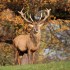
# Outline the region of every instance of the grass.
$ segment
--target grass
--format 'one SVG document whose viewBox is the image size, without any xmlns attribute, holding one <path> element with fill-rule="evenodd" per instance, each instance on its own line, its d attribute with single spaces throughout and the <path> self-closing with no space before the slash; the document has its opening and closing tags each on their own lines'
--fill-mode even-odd
<svg viewBox="0 0 70 70">
<path fill-rule="evenodd" d="M 70 70 L 70 61 L 62 61 L 60 62 L 52 62 L 43 64 L 39 64 L 27 65 L 23 65 L 19 66 L 21 65 L 9 66 L 0 66 L 0 70 Z"/>
</svg>

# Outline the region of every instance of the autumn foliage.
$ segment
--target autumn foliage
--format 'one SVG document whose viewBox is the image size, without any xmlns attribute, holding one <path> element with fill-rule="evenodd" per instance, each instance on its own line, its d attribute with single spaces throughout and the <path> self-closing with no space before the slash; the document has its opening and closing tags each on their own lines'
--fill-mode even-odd
<svg viewBox="0 0 70 70">
<path fill-rule="evenodd" d="M 36 13 L 39 13 L 37 12 L 43 10 L 47 8 L 51 8 L 52 10 L 51 9 L 51 14 L 49 18 L 46 21 L 43 27 L 42 28 L 42 32 L 41 47 L 38 51 L 37 57 L 38 57 L 37 63 L 41 61 L 45 61 L 44 60 L 43 52 L 45 48 L 51 48 L 57 50 L 55 51 L 59 50 L 63 49 L 63 50 L 68 57 L 69 58 L 66 58 L 70 60 L 70 56 L 68 56 L 68 53 L 70 53 L 70 48 L 69 50 L 70 46 L 70 19 L 69 21 L 70 17 L 70 1 L 68 0 L 0 0 L 0 52 L 1 50 L 0 55 L 0 65 L 9 65 L 7 64 L 13 65 L 14 63 L 14 58 L 13 54 L 14 54 L 13 46 L 11 45 L 12 43 L 13 38 L 18 35 L 23 34 L 28 34 L 30 32 L 30 28 L 28 26 L 29 23 L 28 23 L 22 18 L 18 12 L 19 11 L 21 10 L 24 5 L 24 11 L 22 12 L 27 12 L 28 14 L 26 14 L 26 16 L 27 18 L 29 13 L 30 15 L 31 14 L 33 19 L 35 20 L 34 16 L 35 16 Z M 46 60 L 48 59 L 46 58 L 45 58 Z M 57 58 L 56 59 L 57 61 Z"/>
</svg>

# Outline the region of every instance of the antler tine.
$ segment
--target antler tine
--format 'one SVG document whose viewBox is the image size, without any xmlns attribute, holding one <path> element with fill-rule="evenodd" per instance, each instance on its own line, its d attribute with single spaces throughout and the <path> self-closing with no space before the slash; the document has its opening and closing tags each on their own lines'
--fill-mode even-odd
<svg viewBox="0 0 70 70">
<path fill-rule="evenodd" d="M 34 22 L 31 16 L 31 15 L 30 13 L 29 17 L 32 22 Z M 28 11 L 27 14 L 28 16 Z"/>
<path fill-rule="evenodd" d="M 40 23 L 44 22 L 49 16 L 50 14 L 51 9 L 47 9 L 46 7 L 45 13 L 46 11 L 47 15 L 46 14 L 43 20 L 42 19 Z"/>
<path fill-rule="evenodd" d="M 24 10 L 24 6 L 21 10 L 22 12 Z"/>
<path fill-rule="evenodd" d="M 24 7 L 20 10 L 22 11 L 18 11 L 19 14 L 25 15 L 25 13 L 23 14 Z"/>
<path fill-rule="evenodd" d="M 19 10 L 18 12 L 22 17 L 23 19 L 24 17 L 24 20 L 30 23 L 33 23 L 27 19 L 25 15 L 25 13 L 23 13 L 24 8 L 22 8 L 20 12 Z"/>
<path fill-rule="evenodd" d="M 30 16 L 29 16 L 32 22 L 33 22 L 33 20 L 31 16 L 31 13 Z"/>
<path fill-rule="evenodd" d="M 43 19 L 42 18 L 42 13 L 41 11 L 41 16 L 39 20 Z"/>
</svg>

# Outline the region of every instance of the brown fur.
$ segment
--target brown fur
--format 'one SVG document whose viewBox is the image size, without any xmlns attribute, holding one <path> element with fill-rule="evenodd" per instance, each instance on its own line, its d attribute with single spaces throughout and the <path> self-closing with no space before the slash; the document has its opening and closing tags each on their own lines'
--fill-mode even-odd
<svg viewBox="0 0 70 70">
<path fill-rule="evenodd" d="M 16 53 L 15 53 L 15 60 L 17 61 L 18 60 L 18 64 L 21 64 L 21 62 L 19 58 L 19 51 L 21 51 L 21 52 L 26 52 L 27 51 L 27 54 L 28 54 L 28 61 L 29 61 L 29 63 L 33 63 L 35 59 L 35 52 L 39 49 L 39 46 L 40 46 L 40 39 L 41 39 L 41 31 L 40 31 L 40 28 L 43 25 L 43 23 L 46 20 L 46 18 L 48 18 L 50 14 L 51 9 L 48 9 L 46 8 L 45 12 L 47 13 L 47 15 L 45 15 L 44 19 L 41 20 L 42 17 L 42 13 L 41 13 L 41 17 L 40 20 L 38 22 L 34 22 L 33 19 L 31 18 L 31 15 L 29 16 L 30 20 L 29 20 L 25 17 L 25 14 L 23 13 L 24 7 L 22 9 L 20 12 L 18 11 L 19 14 L 22 16 L 22 18 L 24 18 L 25 21 L 26 21 L 33 24 L 29 24 L 30 27 L 32 27 L 30 34 L 27 35 L 19 35 L 19 36 L 17 36 L 13 41 L 14 45 L 16 49 Z M 31 20 L 31 21 L 30 21 Z"/>
<path fill-rule="evenodd" d="M 40 32 L 40 26 L 37 26 L 38 27 L 37 33 L 35 33 L 33 32 L 33 29 L 31 30 L 30 34 L 27 35 L 20 35 L 16 37 L 16 38 L 13 40 L 13 42 L 16 48 L 19 49 L 19 51 L 22 51 L 22 52 L 27 51 L 28 53 L 27 53 L 28 54 L 28 60 L 29 60 L 29 63 L 33 63 L 35 59 L 34 58 L 36 57 L 34 55 L 35 55 L 35 51 L 37 51 L 39 49 L 39 45 L 40 45 L 40 39 L 41 39 L 41 32 Z M 17 58 L 19 58 L 19 53 L 18 50 L 16 50 L 18 54 L 17 53 L 15 57 L 17 57 L 15 60 L 17 60 Z M 20 59 L 18 59 L 18 64 L 21 64 L 20 62 L 21 62 Z M 31 58 L 33 58 L 31 59 Z M 34 28 L 34 27 L 33 28 Z M 32 57 L 31 57 L 32 56 Z M 32 61 L 31 60 L 32 60 Z"/>
</svg>

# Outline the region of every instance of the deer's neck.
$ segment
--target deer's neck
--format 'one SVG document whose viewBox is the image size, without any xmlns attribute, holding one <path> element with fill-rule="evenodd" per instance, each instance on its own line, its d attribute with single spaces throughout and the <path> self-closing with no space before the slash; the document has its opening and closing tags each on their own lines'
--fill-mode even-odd
<svg viewBox="0 0 70 70">
<path fill-rule="evenodd" d="M 32 31 L 30 34 L 30 37 L 35 46 L 37 46 L 41 38 L 41 33 L 34 34 Z"/>
</svg>

